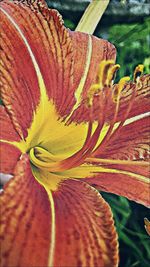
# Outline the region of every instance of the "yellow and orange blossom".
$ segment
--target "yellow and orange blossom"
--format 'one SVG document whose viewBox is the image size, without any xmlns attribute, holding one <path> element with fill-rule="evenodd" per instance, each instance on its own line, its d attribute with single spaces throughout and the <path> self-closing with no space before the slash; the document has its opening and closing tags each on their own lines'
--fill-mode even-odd
<svg viewBox="0 0 150 267">
<path fill-rule="evenodd" d="M 118 245 L 117 236 L 110 208 L 95 188 L 127 197 L 146 206 L 150 206 L 148 169 L 149 123 L 147 114 L 149 107 L 148 95 L 149 83 L 149 75 L 141 76 L 143 69 L 143 64 L 136 67 L 134 74 L 134 80 L 129 82 L 129 77 L 123 77 L 118 83 L 114 85 L 114 76 L 120 66 L 115 64 L 116 51 L 113 45 L 106 41 L 84 33 L 72 32 L 63 26 L 63 22 L 57 11 L 48 9 L 44 1 L 10 1 L 6 0 L 1 2 L 0 8 L 2 24 L 1 61 L 1 95 L 4 105 L 0 107 L 1 113 L 1 173 L 12 174 L 13 178 L 7 183 L 1 196 L 1 267 L 59 267 L 101 267 L 118 266 Z"/>
</svg>

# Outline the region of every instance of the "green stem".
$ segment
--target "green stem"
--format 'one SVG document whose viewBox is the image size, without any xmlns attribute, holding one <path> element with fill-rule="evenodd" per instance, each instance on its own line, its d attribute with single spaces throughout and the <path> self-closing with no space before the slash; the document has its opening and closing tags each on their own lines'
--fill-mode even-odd
<svg viewBox="0 0 150 267">
<path fill-rule="evenodd" d="M 83 33 L 93 34 L 96 28 L 96 27 L 100 20 L 108 5 L 110 1 L 111 0 L 93 0 L 89 5 L 85 11 L 79 22 L 77 28 L 76 26 L 76 31 L 85 32 Z"/>
</svg>

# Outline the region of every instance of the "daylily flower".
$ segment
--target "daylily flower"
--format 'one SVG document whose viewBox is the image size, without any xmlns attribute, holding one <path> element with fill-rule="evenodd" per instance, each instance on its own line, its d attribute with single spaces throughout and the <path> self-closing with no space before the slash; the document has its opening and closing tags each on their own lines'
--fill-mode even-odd
<svg viewBox="0 0 150 267">
<path fill-rule="evenodd" d="M 123 77 L 118 84 L 113 84 L 114 75 L 120 65 L 115 65 L 116 52 L 113 45 L 108 42 L 84 33 L 72 32 L 63 26 L 63 22 L 57 11 L 49 9 L 43 1 L 1 1 L 2 38 L 1 45 L 1 95 L 4 105 L 0 107 L 1 111 L 1 173 L 14 175 L 5 186 L 1 198 L 1 267 L 43 267 L 47 266 L 74 267 L 93 267 L 100 266 L 110 267 L 118 265 L 118 245 L 117 236 L 110 208 L 96 189 L 117 194 L 138 202 L 146 206 L 150 204 L 149 194 L 148 161 L 149 124 L 147 114 L 149 106 L 148 95 L 149 75 L 140 76 L 143 69 L 142 65 L 137 66 L 134 72 L 134 81 L 129 82 L 129 77 Z"/>
</svg>

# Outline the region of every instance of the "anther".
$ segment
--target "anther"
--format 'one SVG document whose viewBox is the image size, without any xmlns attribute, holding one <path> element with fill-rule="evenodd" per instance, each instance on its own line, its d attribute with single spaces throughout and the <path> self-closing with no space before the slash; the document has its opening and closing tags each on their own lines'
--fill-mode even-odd
<svg viewBox="0 0 150 267">
<path fill-rule="evenodd" d="M 139 64 L 140 65 L 136 66 L 135 71 L 134 69 L 133 81 L 137 83 L 139 80 L 139 78 L 143 72 L 144 66 L 145 65 Z"/>
<path fill-rule="evenodd" d="M 124 76 L 126 77 L 121 78 L 119 82 L 116 86 L 115 91 L 114 89 L 113 99 L 115 103 L 118 99 L 120 95 L 120 94 L 124 87 L 126 83 L 127 82 L 131 79 L 130 78 L 129 76 Z"/>
<path fill-rule="evenodd" d="M 108 72 L 110 68 L 110 67 L 114 65 L 114 60 L 104 60 L 100 63 L 99 67 L 98 78 L 98 82 L 100 85 L 100 87 L 104 88 L 106 85 L 107 78 Z"/>
<path fill-rule="evenodd" d="M 90 88 L 87 95 L 87 104 L 89 107 L 92 106 L 93 100 L 94 95 L 98 94 L 100 91 L 100 85 L 98 84 L 93 84 Z"/>
<path fill-rule="evenodd" d="M 117 65 L 114 66 L 114 60 L 103 60 L 99 65 L 99 67 L 97 77 L 97 83 L 96 83 L 92 85 L 91 86 L 87 94 L 87 98 L 86 101 L 88 107 L 92 106 L 93 102 L 93 100 L 94 96 L 99 94 L 102 89 L 108 84 L 108 78 L 109 80 L 111 75 L 113 78 L 115 71 L 121 66 Z M 112 66 L 114 67 L 109 75 L 109 79 L 108 77 L 109 70 Z"/>
<path fill-rule="evenodd" d="M 115 65 L 109 68 L 107 78 L 106 84 L 107 82 L 107 86 L 111 87 L 113 84 L 114 78 L 115 80 L 115 75 L 117 71 L 120 67 L 120 65 L 118 64 Z"/>
</svg>

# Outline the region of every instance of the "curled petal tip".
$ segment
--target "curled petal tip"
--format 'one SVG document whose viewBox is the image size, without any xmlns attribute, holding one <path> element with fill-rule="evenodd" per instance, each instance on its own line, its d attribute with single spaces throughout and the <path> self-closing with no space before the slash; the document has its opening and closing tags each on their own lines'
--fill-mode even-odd
<svg viewBox="0 0 150 267">
<path fill-rule="evenodd" d="M 146 231 L 150 237 L 150 221 L 146 218 L 144 218 L 145 227 Z"/>
</svg>

